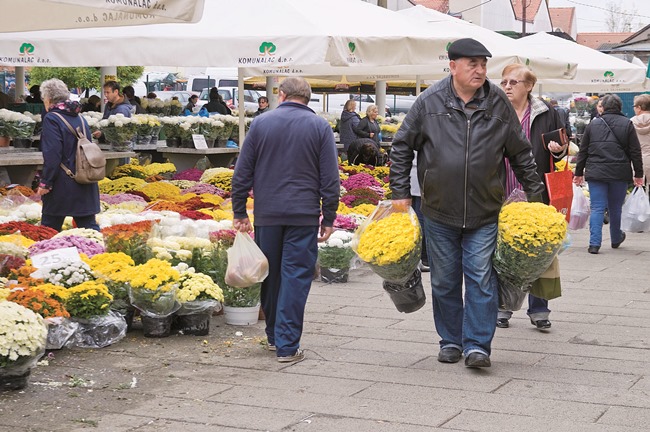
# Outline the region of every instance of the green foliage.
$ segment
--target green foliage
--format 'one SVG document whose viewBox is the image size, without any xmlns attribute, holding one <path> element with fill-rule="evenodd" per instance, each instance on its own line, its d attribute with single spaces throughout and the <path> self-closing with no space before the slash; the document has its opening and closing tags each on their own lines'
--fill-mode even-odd
<svg viewBox="0 0 650 432">
<path fill-rule="evenodd" d="M 81 89 L 91 88 L 100 89 L 100 69 L 93 67 L 64 68 L 54 67 L 33 67 L 30 73 L 30 85 L 39 84 L 48 79 L 53 78 L 57 78 L 63 81 L 70 88 L 83 88 Z M 132 85 L 144 73 L 144 67 L 138 66 L 117 66 L 117 72 L 118 80 L 122 86 Z"/>
</svg>

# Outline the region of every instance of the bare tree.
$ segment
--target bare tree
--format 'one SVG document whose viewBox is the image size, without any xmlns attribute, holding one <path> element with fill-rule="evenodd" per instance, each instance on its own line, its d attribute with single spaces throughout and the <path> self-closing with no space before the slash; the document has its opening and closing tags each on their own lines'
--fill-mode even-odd
<svg viewBox="0 0 650 432">
<path fill-rule="evenodd" d="M 630 10 L 626 10 L 618 3 L 611 1 L 606 4 L 607 13 L 606 14 L 606 22 L 609 32 L 631 32 L 639 26 L 638 22 L 635 26 L 634 19 L 638 12 L 635 6 Z"/>
</svg>

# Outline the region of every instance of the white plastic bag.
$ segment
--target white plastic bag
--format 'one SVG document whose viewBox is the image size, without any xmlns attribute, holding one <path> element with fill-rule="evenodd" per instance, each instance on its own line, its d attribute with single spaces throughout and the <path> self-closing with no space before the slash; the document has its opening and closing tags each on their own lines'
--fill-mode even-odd
<svg viewBox="0 0 650 432">
<path fill-rule="evenodd" d="M 648 194 L 644 191 L 642 187 L 635 187 L 632 193 L 627 197 L 622 209 L 621 228 L 624 231 L 635 232 L 650 231 L 650 204 Z"/>
<path fill-rule="evenodd" d="M 572 230 L 578 230 L 587 227 L 590 215 L 590 205 L 589 201 L 583 192 L 582 188 L 573 184 L 573 198 L 570 213 L 570 218 L 568 228 Z"/>
<path fill-rule="evenodd" d="M 268 270 L 269 266 L 267 258 L 249 235 L 238 231 L 235 238 L 233 246 L 227 251 L 228 261 L 225 278 L 226 284 L 234 287 L 245 288 L 261 282 L 268 276 Z"/>
</svg>

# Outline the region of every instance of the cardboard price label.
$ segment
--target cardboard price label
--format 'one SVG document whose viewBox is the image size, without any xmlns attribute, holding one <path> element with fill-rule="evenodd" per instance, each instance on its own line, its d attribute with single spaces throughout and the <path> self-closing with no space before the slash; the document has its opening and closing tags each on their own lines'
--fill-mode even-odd
<svg viewBox="0 0 650 432">
<path fill-rule="evenodd" d="M 192 137 L 194 145 L 196 149 L 207 149 L 208 147 L 206 140 L 204 135 L 200 134 L 192 134 Z"/>
<path fill-rule="evenodd" d="M 76 247 L 70 247 L 68 248 L 62 248 L 31 256 L 32 264 L 36 269 L 51 267 L 57 267 L 62 264 L 82 261 Z"/>
</svg>

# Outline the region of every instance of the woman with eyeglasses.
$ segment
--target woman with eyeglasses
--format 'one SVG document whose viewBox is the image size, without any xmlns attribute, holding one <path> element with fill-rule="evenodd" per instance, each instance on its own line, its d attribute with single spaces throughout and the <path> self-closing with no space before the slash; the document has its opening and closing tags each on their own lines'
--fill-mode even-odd
<svg viewBox="0 0 650 432">
<path fill-rule="evenodd" d="M 537 81 L 536 75 L 526 66 L 521 64 L 512 64 L 505 67 L 502 72 L 501 88 L 506 94 L 517 114 L 521 124 L 524 134 L 531 143 L 539 177 L 545 182 L 544 174 L 555 170 L 550 161 L 558 160 L 566 155 L 568 143 L 549 142 L 548 149 L 543 143 L 541 135 L 564 127 L 564 123 L 555 109 L 548 103 L 540 99 L 533 97 L 531 92 Z M 537 329 L 545 330 L 551 327 L 549 319 L 550 312 L 547 301 L 529 294 L 528 298 L 529 306 L 527 312 L 531 322 Z M 522 189 L 506 159 L 506 181 L 505 190 L 507 198 L 516 189 Z M 509 327 L 509 320 L 512 315 L 512 311 L 499 309 L 496 327 L 505 328 Z M 549 203 L 548 191 L 544 190 L 543 199 L 545 205 Z"/>
<path fill-rule="evenodd" d="M 644 172 L 645 182 L 646 186 L 650 177 L 650 94 L 641 94 L 634 97 L 634 110 L 635 116 L 631 118 L 631 120 L 636 130 L 640 142 Z"/>
</svg>

